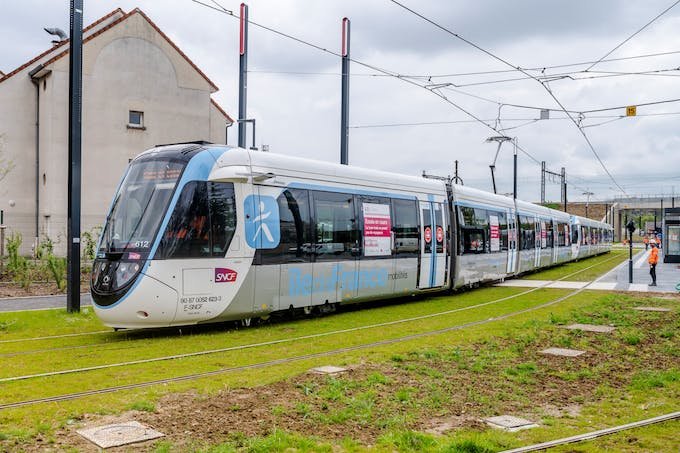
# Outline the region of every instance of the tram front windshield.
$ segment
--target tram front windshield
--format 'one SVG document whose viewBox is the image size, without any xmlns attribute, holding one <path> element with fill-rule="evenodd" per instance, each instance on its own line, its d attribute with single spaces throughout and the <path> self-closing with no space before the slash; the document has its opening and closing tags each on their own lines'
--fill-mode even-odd
<svg viewBox="0 0 680 453">
<path fill-rule="evenodd" d="M 112 253 L 133 251 L 145 255 L 153 244 L 153 240 L 169 203 L 185 163 L 171 160 L 141 160 L 132 164 L 116 195 L 102 234 L 100 252 L 108 252 Z"/>
</svg>

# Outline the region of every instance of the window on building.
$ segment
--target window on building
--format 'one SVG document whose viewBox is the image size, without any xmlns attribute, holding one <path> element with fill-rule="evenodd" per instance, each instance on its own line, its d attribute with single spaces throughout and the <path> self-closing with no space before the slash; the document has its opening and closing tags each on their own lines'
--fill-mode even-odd
<svg viewBox="0 0 680 453">
<path fill-rule="evenodd" d="M 129 112 L 128 127 L 131 128 L 140 128 L 140 129 L 144 128 L 144 112 L 140 111 L 136 111 L 130 110 Z"/>
</svg>

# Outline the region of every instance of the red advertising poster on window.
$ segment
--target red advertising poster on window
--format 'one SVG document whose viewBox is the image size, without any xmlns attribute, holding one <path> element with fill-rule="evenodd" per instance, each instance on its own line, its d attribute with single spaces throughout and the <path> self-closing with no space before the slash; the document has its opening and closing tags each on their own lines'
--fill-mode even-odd
<svg viewBox="0 0 680 453">
<path fill-rule="evenodd" d="M 490 251 L 495 252 L 500 251 L 500 229 L 498 216 L 494 215 L 489 215 L 490 235 Z"/>
<path fill-rule="evenodd" d="M 389 205 L 381 204 L 363 203 L 362 208 L 364 220 L 364 256 L 386 256 L 391 255 L 391 226 L 390 209 Z"/>
</svg>

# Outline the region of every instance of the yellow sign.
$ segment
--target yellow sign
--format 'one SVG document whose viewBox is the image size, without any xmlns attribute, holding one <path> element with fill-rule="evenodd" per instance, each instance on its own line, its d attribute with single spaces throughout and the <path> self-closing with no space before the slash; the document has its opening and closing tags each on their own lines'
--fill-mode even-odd
<svg viewBox="0 0 680 453">
<path fill-rule="evenodd" d="M 627 106 L 626 109 L 626 116 L 636 116 L 636 106 Z"/>
</svg>

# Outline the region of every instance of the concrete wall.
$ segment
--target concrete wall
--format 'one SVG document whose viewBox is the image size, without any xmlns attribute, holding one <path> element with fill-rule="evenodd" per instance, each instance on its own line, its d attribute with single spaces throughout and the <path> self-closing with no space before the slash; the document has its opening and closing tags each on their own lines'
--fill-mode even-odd
<svg viewBox="0 0 680 453">
<path fill-rule="evenodd" d="M 216 88 L 150 24 L 143 15 L 135 13 L 84 44 L 83 55 L 82 180 L 82 231 L 88 231 L 103 223 L 112 198 L 129 160 L 144 150 L 158 144 L 196 140 L 207 140 L 224 144 L 227 119 L 209 99 Z M 27 73 L 35 66 L 31 66 L 0 83 L 0 133 L 4 136 L 6 157 L 14 162 L 15 167 L 0 185 L 0 208 L 5 210 L 5 222 L 10 230 L 21 232 L 24 238 L 23 253 L 30 254 L 35 232 L 35 112 L 36 90 Z M 39 236 L 48 236 L 56 242 L 58 252 L 65 253 L 66 231 L 68 152 L 68 54 L 45 66 L 50 71 L 40 82 L 40 164 L 38 181 L 40 198 Z M 129 128 L 128 123 L 130 109 L 144 112 L 144 128 Z M 48 55 L 42 60 L 46 62 L 55 55 Z M 14 200 L 15 206 L 9 206 L 9 200 Z"/>
</svg>

